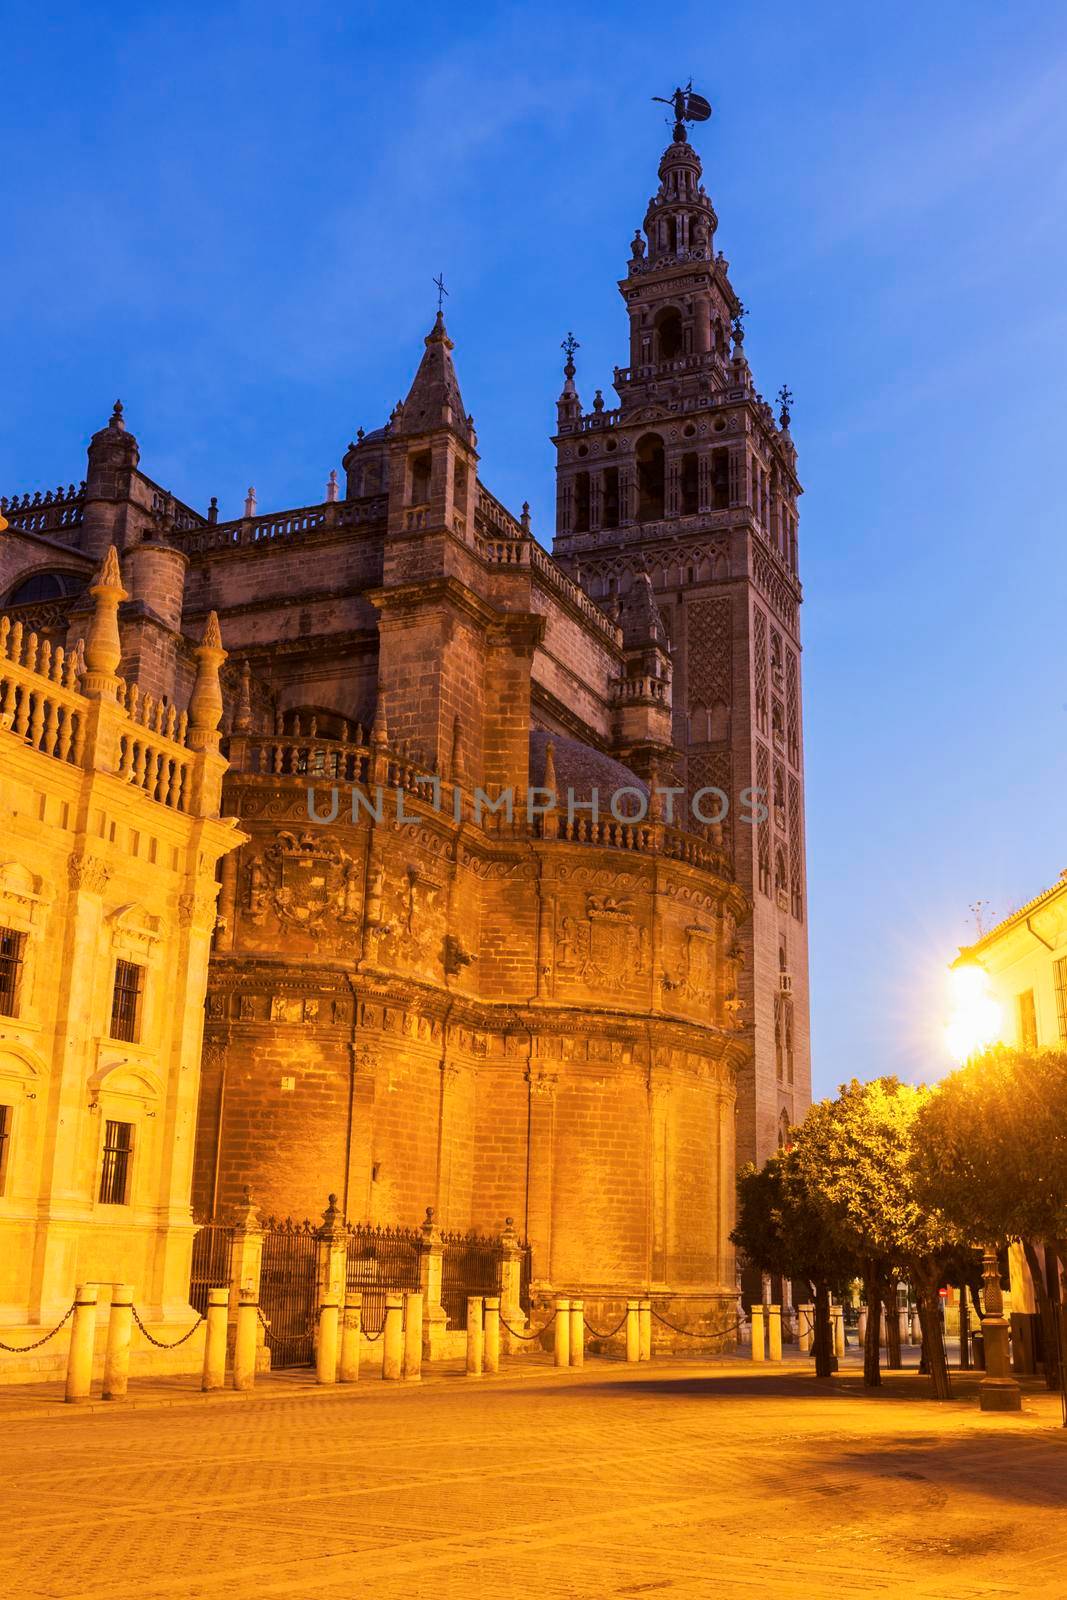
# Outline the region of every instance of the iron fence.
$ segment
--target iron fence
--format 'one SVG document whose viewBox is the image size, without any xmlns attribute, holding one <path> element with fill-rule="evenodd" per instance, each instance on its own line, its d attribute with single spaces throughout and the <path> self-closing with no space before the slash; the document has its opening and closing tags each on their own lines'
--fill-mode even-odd
<svg viewBox="0 0 1067 1600">
<path fill-rule="evenodd" d="M 361 1293 L 363 1298 L 362 1325 L 371 1336 L 376 1336 L 384 1322 L 386 1293 L 419 1290 L 422 1234 L 420 1229 L 349 1223 L 346 1227 L 348 1232 L 346 1284 L 349 1291 Z"/>
<path fill-rule="evenodd" d="M 190 1304 L 202 1315 L 206 1314 L 209 1289 L 219 1287 L 228 1287 L 231 1280 L 230 1262 L 234 1227 L 210 1223 L 202 1226 L 194 1237 L 192 1251 L 189 1296 Z"/>
<path fill-rule="evenodd" d="M 449 1329 L 467 1329 L 467 1300 L 469 1296 L 495 1295 L 500 1293 L 503 1250 L 501 1240 L 473 1233 L 446 1233 L 442 1235 L 443 1247 L 441 1301 L 447 1316 Z"/>
<path fill-rule="evenodd" d="M 264 1339 L 271 1352 L 272 1368 L 282 1368 L 312 1365 L 316 1313 L 317 1245 L 316 1230 L 309 1220 L 294 1222 L 290 1217 L 280 1222 L 272 1217 L 264 1224 L 260 1286 L 260 1308 L 268 1325 Z"/>
</svg>

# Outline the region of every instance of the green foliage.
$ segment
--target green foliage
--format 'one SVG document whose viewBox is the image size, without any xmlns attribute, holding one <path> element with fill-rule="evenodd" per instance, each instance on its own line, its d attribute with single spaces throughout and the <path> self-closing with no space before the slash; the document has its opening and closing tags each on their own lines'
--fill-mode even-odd
<svg viewBox="0 0 1067 1600">
<path fill-rule="evenodd" d="M 841 1250 L 861 1259 L 879 1261 L 906 1275 L 933 1258 L 953 1253 L 962 1241 L 958 1229 L 935 1208 L 920 1202 L 916 1192 L 912 1156 L 912 1139 L 918 1112 L 931 1091 L 902 1084 L 889 1076 L 866 1084 L 855 1080 L 842 1087 L 837 1098 L 814 1104 L 796 1135 L 793 1153 L 802 1182 L 817 1206 L 824 1225 Z"/>
<path fill-rule="evenodd" d="M 748 1165 L 738 1176 L 738 1222 L 730 1238 L 758 1270 L 794 1279 L 841 1288 L 856 1273 L 856 1259 L 827 1231 L 817 1202 L 806 1186 L 791 1151 L 777 1153 L 760 1169 Z"/>
<path fill-rule="evenodd" d="M 1026 1051 L 998 1046 L 946 1078 L 923 1102 L 914 1131 L 913 1154 L 916 1194 L 919 1203 L 945 1214 L 968 1242 L 1000 1244 L 1012 1237 L 1051 1241 L 1067 1239 L 1067 1050 Z"/>
</svg>

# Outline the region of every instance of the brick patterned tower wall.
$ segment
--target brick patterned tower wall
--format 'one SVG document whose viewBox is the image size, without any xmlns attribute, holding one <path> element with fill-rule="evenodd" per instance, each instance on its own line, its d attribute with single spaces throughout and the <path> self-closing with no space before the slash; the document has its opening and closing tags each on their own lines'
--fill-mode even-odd
<svg viewBox="0 0 1067 1600">
<path fill-rule="evenodd" d="M 738 990 L 752 1041 L 752 1056 L 738 1071 L 737 1160 L 766 1159 L 810 1102 L 810 1062 L 797 525 L 798 480 L 786 390 L 778 419 L 755 389 L 743 346 L 742 308 L 714 242 L 717 219 L 701 180 L 701 163 L 682 133 L 667 149 L 660 164 L 660 186 L 634 239 L 627 276 L 619 284 L 630 322 L 630 365 L 614 371 L 619 407 L 606 410 L 599 390 L 590 412 L 580 404 L 572 349 L 558 406 L 556 555 L 599 605 L 615 610 L 647 572 L 669 635 L 673 678 L 673 738 L 689 797 L 708 787 L 730 797 L 722 834 L 753 912 L 737 933 L 742 960 Z M 751 801 L 754 788 L 762 792 L 765 820 Z M 703 810 L 714 814 L 718 802 L 708 797 Z"/>
</svg>

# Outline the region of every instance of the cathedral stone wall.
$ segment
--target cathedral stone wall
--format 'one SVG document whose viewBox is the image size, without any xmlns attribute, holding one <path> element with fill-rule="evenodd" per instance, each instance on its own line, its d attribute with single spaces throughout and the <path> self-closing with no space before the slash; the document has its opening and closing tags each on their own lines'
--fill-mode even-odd
<svg viewBox="0 0 1067 1600">
<path fill-rule="evenodd" d="M 743 324 L 695 152 L 676 136 L 621 285 L 629 323 L 630 366 L 615 369 L 618 408 L 582 410 L 570 337 L 555 435 L 559 510 L 554 558 L 486 486 L 442 315 L 436 317 L 408 392 L 384 424 L 350 443 L 321 503 L 261 512 L 251 489 L 240 518 L 184 506 L 146 476 L 120 405 L 91 439 L 83 488 L 11 502 L 11 541 L 0 543 L 0 586 L 10 597 L 22 574 L 53 572 L 16 611 L 47 647 L 74 648 L 89 630 L 93 608 L 79 591 L 112 541 L 122 564 L 115 663 L 165 722 L 197 707 L 203 632 L 217 611 L 228 649 L 216 712 L 229 767 L 223 804 L 248 841 L 222 862 L 206 1007 L 192 1196 L 199 1216 L 228 1217 L 249 1188 L 261 1211 L 315 1216 L 336 1191 L 350 1220 L 417 1225 L 431 1206 L 439 1226 L 499 1232 L 508 1216 L 531 1247 L 534 1294 L 580 1289 L 605 1319 L 625 1296 L 653 1286 L 688 1324 L 732 1323 L 734 1156 L 766 1156 L 808 1101 L 806 923 L 796 513 L 799 489 L 786 390 L 777 419 L 755 388 L 743 347 Z M 726 818 L 700 818 L 666 788 L 726 792 Z M 767 814 L 751 824 L 742 794 L 760 787 Z M 549 815 L 526 811 L 531 787 L 556 798 Z M 610 806 L 620 787 L 629 791 L 628 817 Z"/>
</svg>

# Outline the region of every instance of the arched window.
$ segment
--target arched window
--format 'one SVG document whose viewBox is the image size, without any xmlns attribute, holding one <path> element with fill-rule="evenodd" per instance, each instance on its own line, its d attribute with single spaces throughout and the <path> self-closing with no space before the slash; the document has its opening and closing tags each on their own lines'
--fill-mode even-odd
<svg viewBox="0 0 1067 1600">
<path fill-rule="evenodd" d="M 714 742 L 721 742 L 729 739 L 730 725 L 729 710 L 725 702 L 719 700 L 714 703 L 711 709 L 709 719 L 709 739 Z"/>
<path fill-rule="evenodd" d="M 580 533 L 589 531 L 590 525 L 590 476 L 587 470 L 576 474 L 574 488 L 574 531 Z"/>
<path fill-rule="evenodd" d="M 657 356 L 660 363 L 675 359 L 683 353 L 683 335 L 681 315 L 677 309 L 669 307 L 659 313 L 655 323 L 657 342 Z"/>
<path fill-rule="evenodd" d="M 783 849 L 778 849 L 775 854 L 774 887 L 777 894 L 784 898 L 788 891 L 788 884 L 785 855 Z"/>
<path fill-rule="evenodd" d="M 699 490 L 698 455 L 694 452 L 687 452 L 682 458 L 681 465 L 680 482 L 681 514 L 686 515 L 693 515 L 699 510 Z"/>
<path fill-rule="evenodd" d="M 604 470 L 603 486 L 602 525 L 606 528 L 614 528 L 618 526 L 619 518 L 619 471 L 617 467 L 611 467 Z"/>
<path fill-rule="evenodd" d="M 726 509 L 730 505 L 729 460 L 729 449 L 720 448 L 712 451 L 711 459 L 712 503 L 713 509 Z"/>
<path fill-rule="evenodd" d="M 646 434 L 638 442 L 636 449 L 636 459 L 638 490 L 638 521 L 645 522 L 660 520 L 664 515 L 665 465 L 663 440 L 656 434 Z"/>
<path fill-rule="evenodd" d="M 415 506 L 423 505 L 429 502 L 432 460 L 430 451 L 422 451 L 410 458 L 410 505 Z"/>
<path fill-rule="evenodd" d="M 456 510 L 463 512 L 467 509 L 467 486 L 468 470 L 465 462 L 458 456 L 454 460 L 453 479 L 453 503 Z"/>
<path fill-rule="evenodd" d="M 58 599 L 81 592 L 85 587 L 88 580 L 83 576 L 61 571 L 45 571 L 35 573 L 19 582 L 9 595 L 6 604 L 14 606 Z"/>
</svg>

